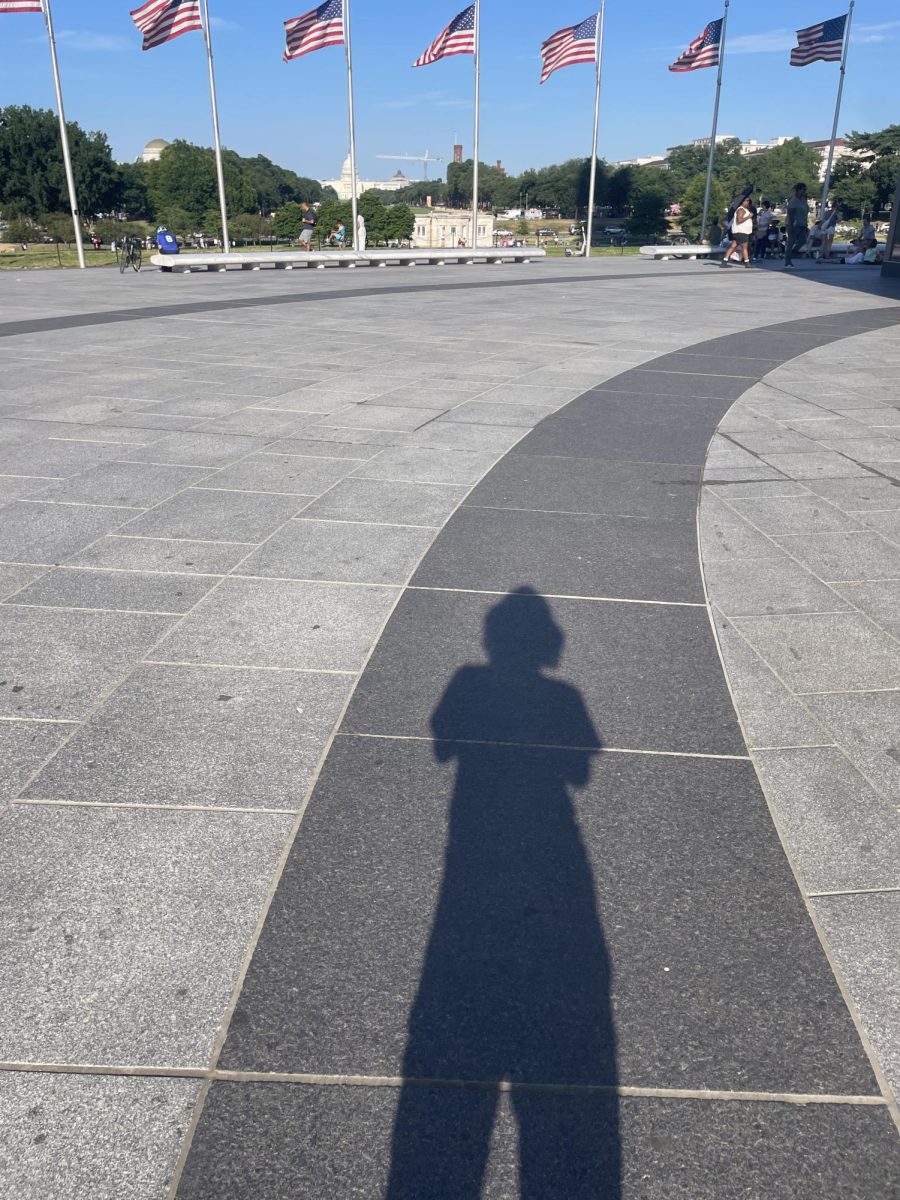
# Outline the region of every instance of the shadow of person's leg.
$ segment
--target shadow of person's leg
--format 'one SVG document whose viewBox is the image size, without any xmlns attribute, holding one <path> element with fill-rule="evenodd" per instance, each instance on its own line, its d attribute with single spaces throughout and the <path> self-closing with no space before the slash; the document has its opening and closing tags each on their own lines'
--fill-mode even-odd
<svg viewBox="0 0 900 1200">
<path fill-rule="evenodd" d="M 493 1090 L 469 1088 L 436 1089 L 416 1086 L 402 1089 L 395 1121 L 390 1176 L 384 1200 L 480 1200 L 499 1093 Z"/>
<path fill-rule="evenodd" d="M 519 1125 L 520 1153 L 520 1200 L 620 1200 L 621 1188 L 618 1100 L 615 1095 L 596 1093 L 579 1094 L 521 1089 L 513 1092 L 513 1103 Z"/>
</svg>

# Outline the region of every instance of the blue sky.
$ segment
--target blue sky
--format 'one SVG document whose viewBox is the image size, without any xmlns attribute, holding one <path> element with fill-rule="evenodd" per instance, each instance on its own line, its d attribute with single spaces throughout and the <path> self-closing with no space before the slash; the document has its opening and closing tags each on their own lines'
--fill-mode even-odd
<svg viewBox="0 0 900 1200">
<path fill-rule="evenodd" d="M 304 12 L 313 0 L 211 0 L 223 143 L 244 154 L 261 153 L 312 178 L 336 175 L 347 152 L 345 79 L 342 48 L 330 48 L 284 65 L 282 20 Z M 210 114 L 201 34 L 191 34 L 144 54 L 128 13 L 138 0 L 53 0 L 67 115 L 87 128 L 107 131 L 117 159 L 133 159 L 153 136 L 211 144 Z M 464 0 L 352 0 L 359 172 L 365 177 L 385 178 L 401 166 L 411 176 L 421 173 L 421 164 L 378 161 L 376 154 L 431 154 L 449 157 L 455 133 L 470 155 L 472 142 L 472 59 L 461 55 L 415 71 L 408 66 L 464 4 Z M 539 44 L 550 32 L 588 16 L 590 5 L 574 0 L 549 8 L 532 0 L 504 4 L 483 0 L 481 158 L 515 171 L 589 153 L 593 95 L 591 66 L 562 69 L 539 88 Z M 663 152 L 665 148 L 709 133 L 715 77 L 713 69 L 673 76 L 665 68 L 722 8 L 721 0 L 643 0 L 608 0 L 599 152 L 609 160 Z M 843 0 L 796 0 L 770 5 L 733 0 L 719 131 L 747 139 L 789 135 L 829 137 L 839 68 L 829 63 L 794 70 L 787 65 L 793 30 L 840 14 Z M 900 10 L 895 0 L 858 0 L 841 127 L 875 129 L 900 120 Z M 0 102 L 52 106 L 52 83 L 40 16 L 0 16 Z M 432 163 L 432 177 L 444 168 Z"/>
</svg>

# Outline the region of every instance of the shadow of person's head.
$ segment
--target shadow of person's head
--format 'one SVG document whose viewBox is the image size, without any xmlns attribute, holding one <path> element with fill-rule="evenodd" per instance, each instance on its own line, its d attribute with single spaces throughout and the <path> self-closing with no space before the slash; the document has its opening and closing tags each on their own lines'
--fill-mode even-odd
<svg viewBox="0 0 900 1200">
<path fill-rule="evenodd" d="M 559 664 L 565 640 L 564 634 L 556 622 L 546 601 L 531 588 L 524 585 L 512 591 L 488 612 L 484 625 L 484 645 L 492 667 L 499 671 L 534 672 L 554 668 Z"/>
</svg>

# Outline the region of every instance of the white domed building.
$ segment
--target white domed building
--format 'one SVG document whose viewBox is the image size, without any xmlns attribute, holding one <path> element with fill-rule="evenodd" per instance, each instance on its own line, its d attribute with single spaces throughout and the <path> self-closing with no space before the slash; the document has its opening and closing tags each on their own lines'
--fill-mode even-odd
<svg viewBox="0 0 900 1200">
<path fill-rule="evenodd" d="M 162 152 L 171 144 L 163 139 L 153 139 L 147 143 L 140 157 L 139 161 L 146 163 L 157 161 L 160 159 Z"/>
<path fill-rule="evenodd" d="M 357 184 L 357 196 L 366 191 L 376 189 L 382 191 L 397 191 L 409 185 L 410 181 L 399 169 L 390 180 L 384 181 L 365 180 L 358 177 Z M 333 188 L 339 200 L 350 200 L 352 196 L 352 173 L 349 155 L 345 160 L 339 179 L 319 180 L 321 186 Z"/>
</svg>

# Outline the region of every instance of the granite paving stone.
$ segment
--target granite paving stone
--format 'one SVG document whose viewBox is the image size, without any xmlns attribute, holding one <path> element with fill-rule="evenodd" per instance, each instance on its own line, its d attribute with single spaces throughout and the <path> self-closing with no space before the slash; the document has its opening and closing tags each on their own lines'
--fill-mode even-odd
<svg viewBox="0 0 900 1200">
<path fill-rule="evenodd" d="M 48 572 L 11 598 L 8 603 L 17 605 L 171 613 L 185 613 L 215 585 L 216 579 L 210 576 L 199 577 L 118 571 L 85 570 L 76 568 L 58 568 Z"/>
<path fill-rule="evenodd" d="M 503 458 L 469 497 L 467 504 L 485 507 L 509 508 L 669 519 L 693 519 L 696 509 L 700 472 L 698 467 L 614 462 L 586 459 L 565 459 L 549 456 L 522 456 L 517 449 Z"/>
<path fill-rule="evenodd" d="M 900 580 L 885 580 L 861 583 L 837 583 L 833 585 L 835 590 L 845 597 L 849 602 L 867 614 L 879 626 L 897 638 L 900 633 Z"/>
<path fill-rule="evenodd" d="M 890 801 L 900 805 L 900 691 L 873 691 L 809 697 L 809 707 L 825 728 L 829 729 L 846 754 L 873 785 Z"/>
<path fill-rule="evenodd" d="M 311 454 L 328 455 L 335 457 L 358 457 L 364 459 L 372 458 L 379 451 L 375 448 L 402 444 L 406 436 L 405 431 L 398 431 L 371 429 L 355 429 L 318 424 L 303 426 L 302 437 L 283 440 L 268 447 L 268 451 L 307 455 Z M 310 443 L 323 443 L 314 450 L 307 449 Z"/>
<path fill-rule="evenodd" d="M 807 892 L 815 892 L 890 887 L 900 887 L 900 813 L 870 787 L 837 746 L 756 751 L 754 762 L 778 816 Z"/>
<path fill-rule="evenodd" d="M 815 911 L 851 996 L 860 1013 L 867 1035 L 884 1070 L 895 1097 L 900 1097 L 900 966 L 897 954 L 897 932 L 900 927 L 900 891 L 876 894 L 816 898 L 813 902 Z"/>
<path fill-rule="evenodd" d="M 0 931 L 5 968 L 0 986 L 4 1019 L 0 1039 L 2 1061 L 185 1066 L 205 1066 L 245 949 L 291 822 L 291 816 L 28 805 L 13 807 L 6 816 L 0 856 L 0 876 L 8 901 Z"/>
<path fill-rule="evenodd" d="M 4 1149 L 0 1151 L 0 1192 L 18 1200 L 146 1200 L 164 1198 L 201 1084 L 189 1079 L 138 1078 L 4 1071 L 0 1077 L 0 1123 L 4 1128 Z"/>
<path fill-rule="evenodd" d="M 129 460 L 162 464 L 204 466 L 213 467 L 224 466 L 248 454 L 264 449 L 267 439 L 233 435 L 194 433 L 185 432 L 171 435 L 141 450 L 128 454 Z"/>
<path fill-rule="evenodd" d="M 225 543 L 147 538 L 114 535 L 100 539 L 85 550 L 71 557 L 66 565 L 143 572 L 222 575 L 229 571 L 255 547 L 252 543 Z"/>
<path fill-rule="evenodd" d="M 86 547 L 105 534 L 125 524 L 135 513 L 127 509 L 80 505 L 60 505 L 34 501 L 16 501 L 4 506 L 0 523 L 0 557 L 10 562 L 53 564 Z"/>
<path fill-rule="evenodd" d="M 768 499 L 763 497 L 745 498 L 728 498 L 728 502 L 742 516 L 763 532 L 770 535 L 782 535 L 835 532 L 846 530 L 858 530 L 864 527 L 862 521 L 843 512 L 838 508 L 814 495 L 807 494 L 799 496 L 781 495 L 776 498 Z M 715 493 L 721 497 L 721 491 L 717 489 Z"/>
<path fill-rule="evenodd" d="M 402 1094 L 408 1130 L 397 1143 L 398 1092 L 391 1088 L 339 1087 L 321 1088 L 274 1083 L 237 1084 L 214 1083 L 179 1192 L 183 1200 L 270 1200 L 290 1196 L 391 1196 L 393 1200 L 441 1200 L 447 1196 L 489 1196 L 494 1200 L 516 1200 L 529 1195 L 548 1200 L 737 1200 L 744 1196 L 777 1196 L 781 1187 L 792 1200 L 861 1200 L 893 1194 L 900 1186 L 894 1127 L 885 1109 L 624 1098 L 617 1103 L 602 1094 L 548 1095 L 530 1091 L 507 1097 L 463 1088 L 411 1088 Z"/>
<path fill-rule="evenodd" d="M 514 426 L 530 428 L 552 414 L 555 408 L 537 403 L 533 404 L 498 403 L 481 400 L 473 400 L 458 405 L 445 415 L 444 420 L 449 421 L 485 425 Z"/>
<path fill-rule="evenodd" d="M 381 584 L 404 584 L 436 534 L 434 528 L 316 519 L 291 520 L 240 566 L 242 575 Z"/>
<path fill-rule="evenodd" d="M 854 439 L 842 439 L 831 444 L 823 442 L 827 449 L 833 449 L 850 456 L 862 463 L 887 463 L 900 461 L 900 439 L 892 437 L 873 437 Z"/>
<path fill-rule="evenodd" d="M 827 581 L 863 581 L 873 579 L 900 579 L 900 547 L 892 544 L 874 532 L 850 532 L 805 534 L 777 538 L 778 544 L 808 565 L 821 578 Z"/>
<path fill-rule="evenodd" d="M 817 440 L 792 430 L 781 429 L 774 431 L 735 432 L 730 435 L 737 444 L 754 454 L 788 453 L 795 454 L 821 452 L 822 448 Z"/>
<path fill-rule="evenodd" d="M 251 965 L 220 1064 L 231 1069 L 566 1084 L 874 1094 L 875 1080 L 793 880 L 750 763 L 660 758 L 486 743 L 458 744 L 340 737 L 325 765 Z M 543 717 L 545 739 L 582 701 L 558 691 L 558 712 Z M 361 861 L 366 863 L 367 887 L 353 885 Z M 598 742 L 606 739 L 601 713 L 587 711 L 599 726 Z M 715 940 L 696 936 L 715 923 Z M 628 919 L 639 905 L 641 922 Z"/>
<path fill-rule="evenodd" d="M 201 482 L 210 473 L 204 469 L 153 465 L 147 463 L 109 462 L 67 479 L 44 485 L 44 490 L 40 498 L 47 501 L 134 507 L 141 508 L 151 507 L 186 488 Z"/>
<path fill-rule="evenodd" d="M 860 519 L 865 525 L 878 531 L 887 539 L 895 543 L 900 542 L 900 510 L 893 510 L 886 512 L 867 512 L 860 515 Z"/>
<path fill-rule="evenodd" d="M 445 380 L 436 385 L 404 385 L 382 394 L 378 398 L 379 405 L 393 407 L 409 407 L 444 411 L 472 396 L 477 395 L 486 389 L 480 384 L 456 380 Z"/>
<path fill-rule="evenodd" d="M 266 452 L 246 459 L 235 465 L 224 469 L 206 481 L 206 486 L 239 491 L 280 493 L 302 497 L 312 497 L 320 494 L 355 469 L 359 461 L 344 458 L 313 455 L 279 454 Z"/>
<path fill-rule="evenodd" d="M 353 673 L 359 670 L 369 649 L 396 598 L 397 588 L 269 579 L 226 579 L 182 621 L 178 628 L 155 649 L 153 659 L 159 661 L 324 670 Z"/>
<path fill-rule="evenodd" d="M 131 520 L 120 532 L 128 535 L 197 540 L 259 543 L 303 508 L 307 501 L 304 496 L 227 490 L 218 486 L 210 489 L 189 488 L 150 511 Z"/>
<path fill-rule="evenodd" d="M 745 753 L 722 676 L 713 671 L 718 657 L 704 608 L 551 599 L 546 603 L 566 639 L 559 670 L 582 690 L 608 745 L 672 751 L 739 755 Z M 484 619 L 499 597 L 461 592 L 414 591 L 404 594 L 380 640 L 353 697 L 343 728 L 350 732 L 419 737 L 429 735 L 428 718 L 453 672 L 465 662 L 480 660 Z M 527 643 L 547 612 L 542 599 L 526 595 L 509 598 L 510 640 Z M 455 737 L 480 738 L 481 709 L 474 705 L 469 713 L 460 709 Z M 520 741 L 514 705 L 510 711 L 509 738 Z M 560 732 L 568 745 L 575 733 Z M 499 696 L 497 704 L 507 704 L 507 697 Z"/>
<path fill-rule="evenodd" d="M 245 435 L 271 439 L 287 437 L 297 432 L 305 425 L 315 420 L 316 416 L 266 411 L 253 408 L 244 408 L 226 415 L 203 420 L 191 428 L 205 433 Z"/>
<path fill-rule="evenodd" d="M 32 783 L 28 793 L 33 798 L 82 802 L 204 806 L 296 810 L 302 800 L 324 744 L 346 698 L 350 686 L 343 675 L 155 665 L 139 667 Z"/>
<path fill-rule="evenodd" d="M 793 692 L 806 693 L 900 687 L 900 666 L 894 641 L 875 627 L 861 614 L 850 612 L 825 614 L 783 614 L 733 619 L 736 627 Z"/>
<path fill-rule="evenodd" d="M 706 491 L 703 495 L 699 513 L 699 524 L 704 563 L 720 562 L 745 563 L 749 560 L 758 560 L 768 566 L 787 559 L 784 550 L 770 538 L 758 530 L 727 504 L 710 491 Z"/>
<path fill-rule="evenodd" d="M 748 379 L 722 375 L 712 375 L 659 370 L 648 366 L 636 367 L 617 375 L 611 383 L 600 385 L 600 390 L 609 387 L 616 391 L 648 395 L 655 394 L 677 399 L 694 400 L 704 398 L 717 398 L 723 400 L 736 400 L 748 389 Z"/>
<path fill-rule="evenodd" d="M 135 659 L 151 648 L 177 618 L 129 613 L 90 612 L 19 607 L 6 603 L 0 606 L 0 676 L 0 716 L 64 719 L 82 719 L 100 700 L 105 692 L 127 671 Z"/>
<path fill-rule="evenodd" d="M 16 499 L 33 496 L 46 489 L 51 481 L 47 478 L 20 476 L 0 476 L 0 506 Z"/>
<path fill-rule="evenodd" d="M 417 586 L 450 587 L 502 592 L 514 589 L 520 582 L 523 546 L 529 546 L 529 584 L 541 593 L 703 603 L 704 597 L 697 567 L 695 527 L 686 522 L 503 510 L 463 506 L 418 570 L 412 582 Z"/>
<path fill-rule="evenodd" d="M 47 568 L 42 566 L 29 566 L 9 565 L 0 563 L 0 600 L 13 595 L 25 586 L 41 577 L 45 572 Z"/>
<path fill-rule="evenodd" d="M 477 482 L 490 468 L 497 459 L 496 454 L 462 450 L 441 450 L 412 446 L 386 449 L 375 458 L 356 469 L 355 476 L 361 478 L 435 483 L 470 484 Z"/>
<path fill-rule="evenodd" d="M 330 415 L 325 423 L 332 427 L 364 428 L 409 431 L 417 429 L 434 419 L 437 412 L 442 411 L 428 408 L 396 407 L 381 406 L 370 402 L 356 405 L 341 412 Z"/>
<path fill-rule="evenodd" d="M 848 602 L 802 566 L 788 558 L 723 560 L 704 556 L 707 589 L 719 608 L 726 616 L 735 617 L 778 613 L 835 612 L 850 609 Z"/>
<path fill-rule="evenodd" d="M 405 444 L 408 448 L 421 447 L 439 449 L 475 451 L 500 456 L 514 447 L 527 431 L 519 426 L 487 425 L 469 424 L 446 421 L 442 418 L 430 423 L 410 434 Z"/>
<path fill-rule="evenodd" d="M 336 483 L 330 490 L 304 510 L 304 516 L 309 518 L 372 522 L 392 524 L 436 526 L 442 525 L 468 493 L 468 487 L 443 484 L 426 484 L 349 478 Z"/>
<path fill-rule="evenodd" d="M 900 509 L 900 486 L 895 481 L 869 473 L 865 477 L 851 480 L 839 479 L 805 481 L 806 487 L 846 512 L 880 511 Z"/>
<path fill-rule="evenodd" d="M 30 777 L 47 757 L 55 751 L 72 731 L 70 724 L 29 720 L 2 719 L 0 726 L 0 813 L 8 800 L 18 795 Z"/>
<path fill-rule="evenodd" d="M 765 462 L 792 478 L 806 480 L 859 478 L 868 474 L 865 467 L 839 453 L 826 451 L 800 454 L 792 453 L 769 452 L 759 455 Z"/>
<path fill-rule="evenodd" d="M 720 612 L 714 610 L 715 627 L 727 673 L 728 681 L 749 747 L 817 746 L 829 740 L 829 736 L 814 719 L 806 706 L 789 691 Z"/>
<path fill-rule="evenodd" d="M 51 440 L 44 435 L 34 434 L 42 438 L 27 445 L 7 446 L 0 454 L 0 475 L 40 476 L 49 480 L 78 474 L 108 459 L 122 457 L 121 448 L 114 445 L 76 441 Z M 143 453 L 141 449 L 133 453 Z"/>
</svg>

